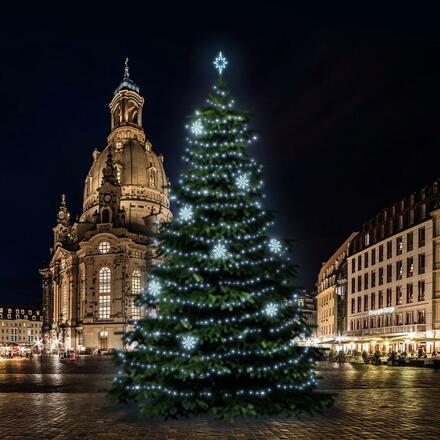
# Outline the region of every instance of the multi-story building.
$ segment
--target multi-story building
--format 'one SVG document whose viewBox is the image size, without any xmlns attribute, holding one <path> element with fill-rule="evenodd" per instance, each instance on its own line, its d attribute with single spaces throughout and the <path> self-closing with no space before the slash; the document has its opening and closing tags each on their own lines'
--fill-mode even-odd
<svg viewBox="0 0 440 440">
<path fill-rule="evenodd" d="M 302 290 L 299 294 L 298 302 L 299 306 L 303 309 L 304 316 L 307 324 L 311 330 L 310 338 L 314 339 L 316 336 L 316 317 L 317 313 L 316 308 L 316 292 L 309 293 L 305 290 Z"/>
<path fill-rule="evenodd" d="M 316 297 L 317 311 L 317 337 L 324 343 L 332 345 L 336 343 L 336 339 L 342 335 L 346 328 L 346 308 L 347 286 L 347 259 L 349 246 L 351 241 L 356 235 L 356 233 L 352 233 L 332 256 L 323 264 L 319 273 L 317 285 L 318 292 Z"/>
<path fill-rule="evenodd" d="M 40 310 L 34 307 L 11 305 L 0 305 L 0 346 L 4 346 L 14 344 L 25 346 L 32 346 L 41 341 L 42 337 L 43 316 L 40 312 Z"/>
<path fill-rule="evenodd" d="M 412 352 L 421 347 L 429 353 L 440 348 L 440 224 L 439 179 L 432 184 L 388 207 L 364 224 L 361 231 L 351 242 L 348 260 L 348 290 L 347 341 L 358 350 L 389 352 L 400 351 Z"/>
<path fill-rule="evenodd" d="M 64 196 L 57 216 L 57 224 L 53 229 L 53 245 L 47 265 L 42 270 L 45 342 L 47 348 L 106 349 L 123 347 L 123 337 L 135 320 L 141 318 L 144 312 L 134 301 L 145 286 L 149 264 L 154 262 L 154 237 L 158 222 L 170 222 L 171 214 L 169 207 L 168 183 L 163 164 L 163 156 L 156 154 L 146 137 L 142 123 L 143 98 L 139 93 L 139 87 L 132 81 L 126 64 L 123 80 L 117 88 L 110 103 L 111 129 L 105 148 L 101 151 L 93 150 L 93 162 L 85 180 L 83 210 L 78 220 L 72 225 Z"/>
</svg>

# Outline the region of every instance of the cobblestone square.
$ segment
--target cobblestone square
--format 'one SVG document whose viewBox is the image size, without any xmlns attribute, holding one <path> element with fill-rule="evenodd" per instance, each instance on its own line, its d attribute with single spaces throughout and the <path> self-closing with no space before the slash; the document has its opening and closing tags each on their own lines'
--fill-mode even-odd
<svg viewBox="0 0 440 440">
<path fill-rule="evenodd" d="M 166 421 L 146 419 L 138 416 L 135 406 L 115 405 L 107 400 L 105 390 L 110 384 L 113 374 L 112 362 L 98 359 L 80 359 L 76 365 L 61 364 L 57 359 L 52 358 L 42 361 L 1 361 L 0 366 L 0 414 L 1 418 L 0 439 L 21 439 L 27 437 L 44 439 L 217 439 L 440 439 L 438 416 L 440 405 L 439 385 L 440 371 L 420 368 L 378 367 L 366 365 L 325 365 L 321 367 L 320 389 L 333 391 L 338 394 L 335 406 L 320 415 L 302 417 L 298 419 L 275 418 L 260 420 L 242 420 L 232 423 L 209 419 L 195 419 Z"/>
</svg>

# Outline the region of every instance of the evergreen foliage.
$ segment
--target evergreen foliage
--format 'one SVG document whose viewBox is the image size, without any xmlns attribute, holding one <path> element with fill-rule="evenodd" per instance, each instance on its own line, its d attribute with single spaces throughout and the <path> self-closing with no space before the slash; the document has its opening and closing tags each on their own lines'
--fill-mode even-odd
<svg viewBox="0 0 440 440">
<path fill-rule="evenodd" d="M 213 414 L 223 418 L 275 414 L 293 415 L 302 411 L 312 412 L 331 404 L 332 396 L 312 391 L 316 384 L 314 367 L 319 351 L 301 343 L 310 334 L 293 285 L 296 269 L 289 259 L 287 245 L 270 235 L 274 214 L 262 207 L 263 170 L 261 165 L 249 156 L 248 147 L 257 137 L 248 127 L 249 113 L 235 109 L 234 101 L 220 74 L 205 107 L 192 116 L 187 127 L 189 132 L 184 158 L 186 166 L 173 190 L 175 219 L 169 224 L 161 225 L 158 239 L 156 264 L 152 264 L 147 287 L 137 303 L 146 307 L 157 306 L 157 318 L 141 320 L 127 338 L 127 343 L 135 350 L 117 353 L 120 370 L 111 394 L 120 401 L 136 400 L 144 413 L 154 416 L 175 417 L 183 415 Z"/>
</svg>

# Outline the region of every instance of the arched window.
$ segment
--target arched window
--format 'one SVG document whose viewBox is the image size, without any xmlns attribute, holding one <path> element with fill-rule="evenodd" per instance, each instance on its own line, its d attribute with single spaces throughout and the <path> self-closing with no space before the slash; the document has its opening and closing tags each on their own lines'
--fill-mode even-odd
<svg viewBox="0 0 440 440">
<path fill-rule="evenodd" d="M 101 222 L 104 223 L 110 223 L 110 210 L 108 208 L 104 208 L 102 211 L 101 216 Z"/>
<path fill-rule="evenodd" d="M 126 121 L 137 125 L 138 123 L 137 119 L 138 115 L 138 108 L 137 104 L 133 101 L 129 101 L 128 105 L 127 114 L 128 121 Z"/>
<path fill-rule="evenodd" d="M 99 318 L 104 319 L 110 319 L 111 307 L 110 293 L 111 291 L 111 271 L 109 267 L 102 267 L 99 271 L 99 311 Z"/>
<path fill-rule="evenodd" d="M 136 111 L 134 111 L 132 115 L 132 122 L 137 125 L 139 125 L 138 122 L 138 112 Z"/>
<path fill-rule="evenodd" d="M 141 272 L 138 270 L 134 270 L 132 273 L 132 281 L 131 285 L 132 289 L 132 294 L 139 294 L 141 290 Z"/>
<path fill-rule="evenodd" d="M 65 280 L 62 285 L 62 317 L 63 321 L 67 321 L 68 317 L 68 285 L 66 280 Z"/>
<path fill-rule="evenodd" d="M 90 176 L 87 176 L 86 180 L 85 181 L 85 187 L 86 195 L 87 197 L 90 193 Z"/>
<path fill-rule="evenodd" d="M 109 242 L 107 241 L 103 241 L 98 245 L 98 249 L 101 254 L 105 254 L 109 252 L 111 247 Z"/>
<path fill-rule="evenodd" d="M 138 295 L 141 291 L 141 272 L 138 270 L 133 270 L 132 275 L 132 294 Z M 131 309 L 131 317 L 136 320 L 141 319 L 142 312 L 142 308 L 136 305 L 134 297 L 132 300 Z"/>
<path fill-rule="evenodd" d="M 119 103 L 114 110 L 113 115 L 113 127 L 118 126 L 120 122 L 120 108 Z"/>
<path fill-rule="evenodd" d="M 157 187 L 156 186 L 156 171 L 153 169 L 151 169 L 149 173 L 149 186 L 153 188 Z"/>
<path fill-rule="evenodd" d="M 116 178 L 119 184 L 121 184 L 122 174 L 122 165 L 118 164 L 115 165 L 116 174 Z"/>
<path fill-rule="evenodd" d="M 102 267 L 99 271 L 99 293 L 110 293 L 111 291 L 111 271 L 109 267 Z"/>
</svg>

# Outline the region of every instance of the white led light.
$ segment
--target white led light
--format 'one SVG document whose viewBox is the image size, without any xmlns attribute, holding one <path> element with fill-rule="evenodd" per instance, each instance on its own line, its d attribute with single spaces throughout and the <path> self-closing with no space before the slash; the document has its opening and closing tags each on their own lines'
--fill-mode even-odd
<svg viewBox="0 0 440 440">
<path fill-rule="evenodd" d="M 280 254 L 282 250 L 282 246 L 280 241 L 277 239 L 273 238 L 269 240 L 269 244 L 268 245 L 271 252 L 276 254 Z"/>
<path fill-rule="evenodd" d="M 153 280 L 149 283 L 148 288 L 148 292 L 152 295 L 156 297 L 160 294 L 161 290 L 161 285 L 157 280 Z"/>
<path fill-rule="evenodd" d="M 222 243 L 219 243 L 215 244 L 211 251 L 211 254 L 212 258 L 217 259 L 222 259 L 226 258 L 227 254 L 228 254 L 226 246 Z"/>
<path fill-rule="evenodd" d="M 186 335 L 181 338 L 182 339 L 181 344 L 184 349 L 188 351 L 190 351 L 194 349 L 195 348 L 198 341 L 197 337 L 196 337 L 192 335 Z"/>
<path fill-rule="evenodd" d="M 213 63 L 215 67 L 218 71 L 221 76 L 222 72 L 226 67 L 228 63 L 228 62 L 225 57 L 223 57 L 221 50 L 218 55 L 215 59 Z"/>
<path fill-rule="evenodd" d="M 191 206 L 189 205 L 185 205 L 180 209 L 179 214 L 179 219 L 183 221 L 183 222 L 187 222 L 193 218 L 193 211 Z"/>
<path fill-rule="evenodd" d="M 192 123 L 191 128 L 191 132 L 196 136 L 200 136 L 203 132 L 203 125 L 200 119 L 198 119 Z"/>
<path fill-rule="evenodd" d="M 241 190 L 248 190 L 250 187 L 250 180 L 249 175 L 245 174 L 241 174 L 236 178 L 235 183 L 235 185 Z"/>
<path fill-rule="evenodd" d="M 278 314 L 279 308 L 279 306 L 275 303 L 268 303 L 264 308 L 264 313 L 269 317 L 274 317 Z"/>
</svg>

